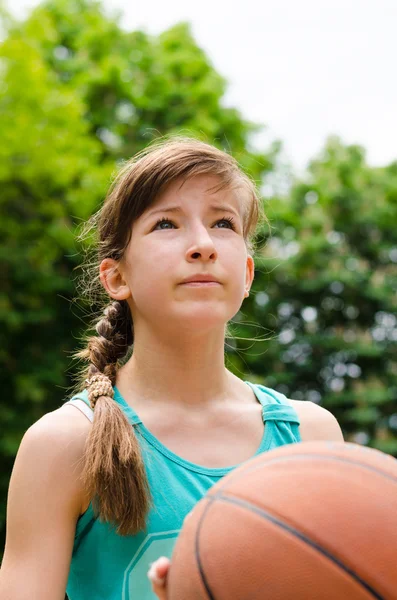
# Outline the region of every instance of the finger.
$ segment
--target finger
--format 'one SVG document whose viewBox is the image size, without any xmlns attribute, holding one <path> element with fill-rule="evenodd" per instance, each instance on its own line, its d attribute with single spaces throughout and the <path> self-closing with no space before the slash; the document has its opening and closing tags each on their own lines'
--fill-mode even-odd
<svg viewBox="0 0 397 600">
<path fill-rule="evenodd" d="M 156 587 L 156 593 L 158 593 L 157 589 L 158 590 L 164 590 L 166 585 L 166 579 L 170 564 L 170 560 L 165 557 L 161 557 L 152 564 L 148 572 L 148 576 L 152 584 L 152 585 Z"/>
<path fill-rule="evenodd" d="M 157 596 L 158 600 L 167 600 L 167 595 L 166 588 L 162 585 L 157 585 L 154 583 L 152 583 L 152 589 L 153 593 Z"/>
</svg>

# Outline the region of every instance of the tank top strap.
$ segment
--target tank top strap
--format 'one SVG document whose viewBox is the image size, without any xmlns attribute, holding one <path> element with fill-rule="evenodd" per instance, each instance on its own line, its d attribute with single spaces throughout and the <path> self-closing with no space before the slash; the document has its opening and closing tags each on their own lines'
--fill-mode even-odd
<svg viewBox="0 0 397 600">
<path fill-rule="evenodd" d="M 120 407 L 125 414 L 127 418 L 131 425 L 136 425 L 141 423 L 141 420 L 137 414 L 125 401 L 116 387 L 114 387 L 114 399 Z M 69 401 L 65 402 L 66 405 L 68 403 L 75 404 L 79 409 L 80 407 L 76 401 L 84 402 L 87 407 L 91 413 L 93 412 L 91 408 L 90 403 L 88 399 L 88 394 L 87 390 L 83 390 L 79 393 L 74 395 Z M 83 408 L 82 412 L 87 413 Z"/>
<path fill-rule="evenodd" d="M 72 405 L 76 407 L 81 413 L 83 413 L 90 422 L 93 423 L 94 417 L 94 412 L 91 407 L 87 405 L 85 401 L 78 397 L 74 397 L 74 398 L 69 400 L 69 401 L 64 402 L 64 405 Z"/>
<path fill-rule="evenodd" d="M 86 390 L 85 390 L 75 395 L 71 398 L 63 403 L 63 405 L 72 405 L 85 415 L 89 421 L 93 422 L 94 417 L 94 413 L 91 407 L 90 403 L 88 399 L 88 394 Z"/>
<path fill-rule="evenodd" d="M 87 389 L 86 391 L 85 389 L 80 392 L 74 395 L 73 396 L 73 397 L 66 401 L 65 400 L 65 404 L 72 401 L 78 400 L 83 402 L 90 408 L 91 408 L 88 396 Z"/>
<path fill-rule="evenodd" d="M 297 413 L 290 403 L 285 395 L 270 388 L 257 384 L 255 384 L 245 381 L 251 387 L 262 406 L 262 413 L 264 422 L 269 421 L 283 421 L 300 425 L 300 420 Z"/>
</svg>

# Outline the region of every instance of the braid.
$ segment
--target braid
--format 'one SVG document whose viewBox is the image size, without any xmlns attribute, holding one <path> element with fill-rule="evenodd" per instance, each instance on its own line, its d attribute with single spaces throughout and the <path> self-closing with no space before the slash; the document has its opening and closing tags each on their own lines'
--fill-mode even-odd
<svg viewBox="0 0 397 600">
<path fill-rule="evenodd" d="M 87 439 L 85 450 L 83 478 L 87 492 L 92 500 L 94 509 L 101 520 L 117 525 L 117 532 L 122 535 L 137 533 L 145 527 L 146 516 L 150 505 L 150 492 L 143 462 L 135 432 L 121 408 L 113 399 L 113 386 L 115 385 L 119 359 L 123 358 L 133 342 L 133 327 L 131 314 L 127 302 L 114 301 L 104 311 L 104 317 L 99 320 L 95 327 L 98 336 L 89 338 L 87 348 L 79 354 L 90 362 L 85 383 L 91 405 L 94 410 L 94 421 Z"/>
<path fill-rule="evenodd" d="M 119 359 L 124 357 L 133 342 L 133 330 L 131 314 L 127 302 L 114 301 L 104 309 L 104 316 L 97 323 L 95 327 L 99 337 L 91 337 L 88 343 L 88 347 L 89 357 L 91 364 L 88 370 L 88 377 L 98 373 L 102 373 L 108 376 L 112 384 L 115 384 L 118 362 Z"/>
</svg>

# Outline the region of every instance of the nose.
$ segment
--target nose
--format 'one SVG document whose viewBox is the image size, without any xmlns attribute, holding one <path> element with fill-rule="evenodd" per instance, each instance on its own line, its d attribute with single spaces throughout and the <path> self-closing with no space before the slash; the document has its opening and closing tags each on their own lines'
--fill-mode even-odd
<svg viewBox="0 0 397 600">
<path fill-rule="evenodd" d="M 201 259 L 203 261 L 215 261 L 217 257 L 217 251 L 213 239 L 205 227 L 201 227 L 195 230 L 194 237 L 186 253 L 186 257 L 189 262 L 193 262 Z"/>
</svg>

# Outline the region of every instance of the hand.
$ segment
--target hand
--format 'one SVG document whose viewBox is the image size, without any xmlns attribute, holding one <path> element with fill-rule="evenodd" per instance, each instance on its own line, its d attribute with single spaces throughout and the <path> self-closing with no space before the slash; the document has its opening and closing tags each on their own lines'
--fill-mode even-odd
<svg viewBox="0 0 397 600">
<path fill-rule="evenodd" d="M 159 600 L 166 600 L 167 594 L 167 576 L 170 565 L 171 564 L 169 559 L 165 557 L 162 557 L 157 560 L 151 565 L 147 575 L 152 584 L 153 591 L 157 596 Z"/>
</svg>

